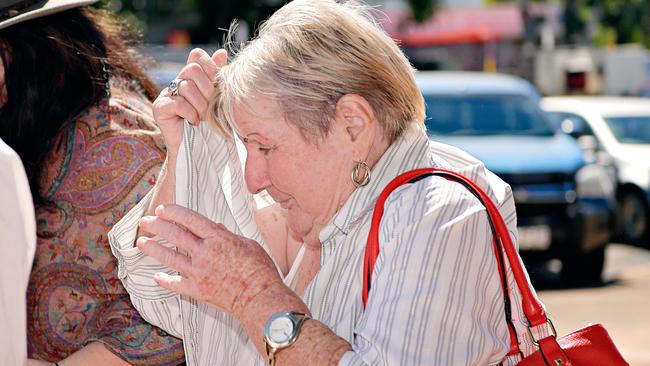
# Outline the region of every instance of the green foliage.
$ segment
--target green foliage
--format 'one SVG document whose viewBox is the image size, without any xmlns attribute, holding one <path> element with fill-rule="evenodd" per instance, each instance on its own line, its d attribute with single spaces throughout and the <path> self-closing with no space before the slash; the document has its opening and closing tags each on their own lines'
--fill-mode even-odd
<svg viewBox="0 0 650 366">
<path fill-rule="evenodd" d="M 407 0 L 410 7 L 413 20 L 419 23 L 423 22 L 430 18 L 433 14 L 437 6 L 437 0 Z"/>
<path fill-rule="evenodd" d="M 568 43 L 579 43 L 584 35 L 585 37 L 586 24 L 588 20 L 585 16 L 585 12 L 582 10 L 584 6 L 584 1 L 578 0 L 566 0 L 564 15 L 565 35 L 564 40 Z"/>
<path fill-rule="evenodd" d="M 598 45 L 607 45 L 629 43 L 640 43 L 650 48 L 650 0 L 564 0 L 565 4 L 564 22 L 565 26 L 565 42 L 572 43 L 591 40 Z M 598 26 L 594 35 L 586 34 L 588 22 L 593 22 Z M 592 39 L 588 39 L 591 35 Z"/>
</svg>

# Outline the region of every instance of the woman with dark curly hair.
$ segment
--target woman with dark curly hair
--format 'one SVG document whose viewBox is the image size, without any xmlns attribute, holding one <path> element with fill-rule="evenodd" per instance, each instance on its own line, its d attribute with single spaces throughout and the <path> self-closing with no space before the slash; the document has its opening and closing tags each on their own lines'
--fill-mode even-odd
<svg viewBox="0 0 650 366">
<path fill-rule="evenodd" d="M 97 0 L 13 1 L 0 2 L 0 39 L 2 61 L 0 73 L 0 138 L 18 153 L 25 167 L 36 209 L 37 247 L 27 295 L 28 347 L 29 364 L 88 365 L 176 365 L 184 361 L 182 341 L 145 322 L 134 308 L 118 277 L 116 262 L 110 251 L 106 232 L 153 187 L 165 156 L 163 141 L 151 115 L 151 102 L 158 92 L 145 74 L 137 57 L 123 42 L 123 29 L 105 13 L 86 6 Z"/>
</svg>

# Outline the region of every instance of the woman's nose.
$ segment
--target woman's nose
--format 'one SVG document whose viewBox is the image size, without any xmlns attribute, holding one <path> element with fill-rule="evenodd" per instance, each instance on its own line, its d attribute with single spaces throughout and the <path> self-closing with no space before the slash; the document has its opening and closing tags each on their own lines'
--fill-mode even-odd
<svg viewBox="0 0 650 366">
<path fill-rule="evenodd" d="M 250 153 L 246 159 L 245 170 L 245 179 L 248 191 L 253 194 L 257 193 L 265 189 L 270 185 L 270 181 L 268 175 L 266 163 L 264 159 L 251 157 Z"/>
</svg>

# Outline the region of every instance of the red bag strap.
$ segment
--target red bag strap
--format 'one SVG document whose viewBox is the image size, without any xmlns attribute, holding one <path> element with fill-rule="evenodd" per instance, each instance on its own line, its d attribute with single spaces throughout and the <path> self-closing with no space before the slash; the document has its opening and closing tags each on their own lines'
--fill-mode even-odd
<svg viewBox="0 0 650 366">
<path fill-rule="evenodd" d="M 365 309 L 372 280 L 373 269 L 379 253 L 379 226 L 384 210 L 384 204 L 389 195 L 399 186 L 428 175 L 436 175 L 461 184 L 470 190 L 481 202 L 486 208 L 490 224 L 493 229 L 495 252 L 499 266 L 503 269 L 501 252 L 503 251 L 510 266 L 517 286 L 522 295 L 522 305 L 523 311 L 532 327 L 546 324 L 548 320 L 543 308 L 528 281 L 516 248 L 511 239 L 508 230 L 498 209 L 486 193 L 477 185 L 469 179 L 456 172 L 435 168 L 422 168 L 406 172 L 393 179 L 384 189 L 379 196 L 373 214 L 364 259 L 363 291 L 362 296 Z M 508 305 L 506 305 L 506 310 L 511 342 L 511 354 L 518 352 L 516 333 L 510 319 Z M 504 296 L 509 304 L 509 298 L 507 282 L 504 282 L 505 271 L 500 274 L 502 282 L 506 284 L 504 288 Z"/>
</svg>

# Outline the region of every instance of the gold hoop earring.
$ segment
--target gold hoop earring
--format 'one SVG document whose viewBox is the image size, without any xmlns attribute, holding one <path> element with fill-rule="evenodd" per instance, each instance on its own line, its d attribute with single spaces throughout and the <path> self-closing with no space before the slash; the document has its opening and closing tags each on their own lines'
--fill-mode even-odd
<svg viewBox="0 0 650 366">
<path fill-rule="evenodd" d="M 351 175 L 351 179 L 357 188 L 368 184 L 370 180 L 370 171 L 369 167 L 366 162 L 360 161 L 355 161 L 355 165 L 352 170 Z"/>
</svg>

